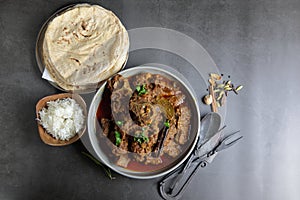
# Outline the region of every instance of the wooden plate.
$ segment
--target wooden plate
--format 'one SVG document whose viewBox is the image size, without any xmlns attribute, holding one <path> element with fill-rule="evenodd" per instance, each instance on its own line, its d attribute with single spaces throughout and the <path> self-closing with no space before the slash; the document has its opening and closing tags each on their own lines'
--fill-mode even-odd
<svg viewBox="0 0 300 200">
<path fill-rule="evenodd" d="M 38 123 L 38 130 L 41 140 L 46 144 L 53 146 L 63 146 L 71 144 L 78 140 L 85 132 L 86 130 L 86 121 L 87 113 L 86 104 L 82 97 L 81 96 L 77 94 L 65 93 L 60 93 L 62 94 L 58 94 L 47 96 L 38 101 L 36 105 L 36 116 L 38 120 L 39 118 L 39 111 L 43 108 L 45 107 L 47 102 L 52 101 L 59 99 L 68 98 L 68 97 L 73 99 L 80 105 L 83 110 L 83 112 L 85 119 L 84 126 L 80 132 L 78 133 L 73 137 L 67 141 L 68 140 L 59 140 L 53 137 L 49 134 L 46 131 L 40 124 L 38 121 L 37 125 Z"/>
</svg>

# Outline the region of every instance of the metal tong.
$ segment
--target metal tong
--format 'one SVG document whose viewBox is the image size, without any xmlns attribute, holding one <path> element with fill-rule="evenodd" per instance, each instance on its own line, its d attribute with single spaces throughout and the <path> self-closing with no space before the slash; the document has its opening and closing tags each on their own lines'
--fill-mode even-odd
<svg viewBox="0 0 300 200">
<path fill-rule="evenodd" d="M 208 164 L 212 162 L 217 153 L 233 145 L 239 141 L 243 137 L 241 136 L 234 138 L 239 131 L 230 134 L 222 138 L 220 133 L 225 127 L 222 128 L 207 141 L 203 144 L 197 144 L 196 148 L 193 153 L 185 164 L 180 167 L 166 176 L 160 183 L 159 187 L 161 196 L 165 199 L 177 199 L 181 198 L 188 185 L 191 181 L 194 176 L 200 168 L 204 168 Z M 204 154 L 202 149 L 204 149 L 210 146 L 210 142 L 216 144 L 214 147 Z"/>
</svg>

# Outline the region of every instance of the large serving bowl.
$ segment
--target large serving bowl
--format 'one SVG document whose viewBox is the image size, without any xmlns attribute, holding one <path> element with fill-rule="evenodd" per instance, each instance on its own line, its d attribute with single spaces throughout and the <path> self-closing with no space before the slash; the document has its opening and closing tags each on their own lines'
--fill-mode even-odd
<svg viewBox="0 0 300 200">
<path fill-rule="evenodd" d="M 147 66 L 140 66 L 138 67 L 134 67 L 120 72 L 118 73 L 124 77 L 130 77 L 134 75 L 147 72 L 153 74 L 159 74 L 175 82 L 184 90 L 191 112 L 191 116 L 189 128 L 189 136 L 184 148 L 182 150 L 181 154 L 174 160 L 166 165 L 161 165 L 160 168 L 145 170 L 140 170 L 137 168 L 134 170 L 126 168 L 121 167 L 115 164 L 115 161 L 111 159 L 110 153 L 105 146 L 105 143 L 103 143 L 103 137 L 98 137 L 103 131 L 100 125 L 99 121 L 97 117 L 97 111 L 103 96 L 104 89 L 106 84 L 103 84 L 99 89 L 95 95 L 91 103 L 88 115 L 88 122 L 87 122 L 89 138 L 92 145 L 92 147 L 100 161 L 118 173 L 128 177 L 140 179 L 147 179 L 159 177 L 164 175 L 170 172 L 175 169 L 185 161 L 189 156 L 193 150 L 197 142 L 200 130 L 200 113 L 197 101 L 193 91 L 188 85 L 187 81 L 178 77 L 183 77 L 177 72 L 173 71 L 171 72 L 167 70 L 155 67 Z"/>
</svg>

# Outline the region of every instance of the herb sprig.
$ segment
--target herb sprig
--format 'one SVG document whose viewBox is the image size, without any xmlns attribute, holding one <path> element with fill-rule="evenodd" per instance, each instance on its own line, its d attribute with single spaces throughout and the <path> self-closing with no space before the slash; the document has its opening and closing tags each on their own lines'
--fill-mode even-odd
<svg viewBox="0 0 300 200">
<path fill-rule="evenodd" d="M 117 178 L 113 177 L 110 169 L 104 165 L 94 157 L 90 154 L 86 152 L 81 152 L 82 154 L 90 159 L 96 164 L 102 167 L 102 168 L 105 172 L 105 174 L 112 180 Z"/>
<path fill-rule="evenodd" d="M 137 91 L 139 96 L 140 96 L 147 93 L 147 89 L 144 87 L 147 85 L 143 84 L 145 85 L 137 85 L 136 87 L 136 91 Z"/>
</svg>

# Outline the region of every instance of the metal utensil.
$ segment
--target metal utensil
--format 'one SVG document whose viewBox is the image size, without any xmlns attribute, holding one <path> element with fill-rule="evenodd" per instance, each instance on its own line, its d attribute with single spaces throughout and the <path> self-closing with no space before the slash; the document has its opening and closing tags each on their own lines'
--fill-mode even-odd
<svg viewBox="0 0 300 200">
<path fill-rule="evenodd" d="M 202 144 L 208 140 L 210 138 L 219 130 L 221 123 L 221 117 L 218 113 L 212 112 L 207 114 L 202 118 L 201 123 L 200 132 L 198 144 Z"/>
<path fill-rule="evenodd" d="M 218 132 L 221 122 L 221 116 L 217 113 L 212 112 L 207 114 L 202 118 L 201 123 L 199 139 L 198 140 L 194 151 L 186 162 L 176 170 L 172 173 L 168 174 L 170 175 L 174 175 L 175 179 L 171 182 L 171 184 L 169 188 L 169 193 L 172 193 L 173 189 L 178 186 L 177 185 L 179 181 L 187 171 L 191 164 L 193 160 L 199 156 L 198 154 L 201 153 L 200 150 L 202 145 L 211 137 L 217 132 Z M 211 150 L 211 148 L 208 149 Z"/>
<path fill-rule="evenodd" d="M 199 156 L 202 156 L 198 154 L 201 153 L 201 146 L 211 137 L 216 133 L 218 132 L 221 122 L 221 116 L 217 113 L 212 112 L 207 114 L 206 114 L 201 121 L 201 125 L 199 139 L 197 143 L 194 151 L 189 158 L 185 163 L 182 170 L 179 172 L 176 178 L 173 182 L 170 187 L 170 193 L 176 187 L 179 181 L 190 166 L 193 160 Z M 208 149 L 211 150 L 211 148 Z"/>
<path fill-rule="evenodd" d="M 166 192 L 162 196 L 166 195 L 173 198 L 177 196 L 181 196 L 189 182 L 190 177 L 195 174 L 197 169 L 200 165 L 204 168 L 208 162 L 212 162 L 208 159 L 212 159 L 215 157 L 212 155 L 209 157 L 206 155 L 211 154 L 212 149 L 215 149 L 215 145 L 218 144 L 221 137 L 221 131 L 226 127 L 224 126 L 218 131 L 213 136 L 213 137 L 198 148 L 195 149 L 192 155 L 188 161 L 185 165 L 181 167 L 181 169 L 173 173 L 171 172 L 169 177 L 165 177 L 165 179 L 160 183 L 161 189 L 161 193 Z M 201 161 L 206 159 L 207 157 L 207 162 L 203 162 Z M 166 198 L 164 199 L 168 199 L 170 198 Z M 168 185 L 167 187 L 165 186 Z"/>
<path fill-rule="evenodd" d="M 240 131 L 238 131 L 231 134 L 223 138 L 221 136 L 221 132 L 225 127 L 225 126 L 218 131 L 207 141 L 202 145 L 201 145 L 199 149 L 195 149 L 194 157 L 189 159 L 194 159 L 190 162 L 186 163 L 190 166 L 185 165 L 176 170 L 165 177 L 160 183 L 160 193 L 164 199 L 179 199 L 183 194 L 186 188 L 192 179 L 199 169 L 205 167 L 209 163 L 211 163 L 219 151 L 223 150 L 231 146 L 241 139 L 243 137 L 241 136 L 233 140 L 233 136 Z M 203 155 L 201 155 L 201 152 L 207 152 Z M 210 148 L 209 152 L 206 150 Z M 227 143 L 230 139 L 231 141 Z M 215 145 L 212 147 L 210 146 Z"/>
</svg>

